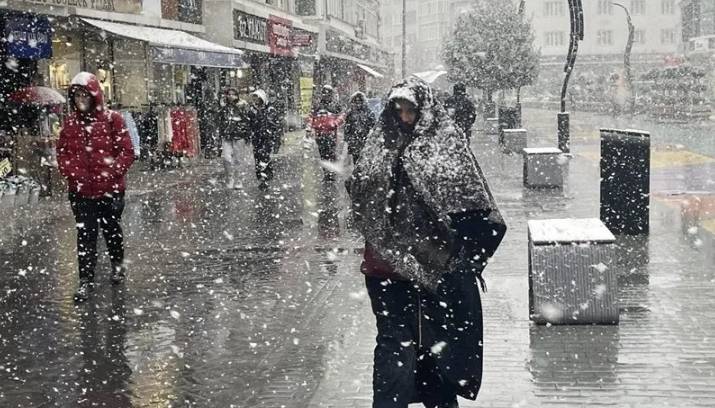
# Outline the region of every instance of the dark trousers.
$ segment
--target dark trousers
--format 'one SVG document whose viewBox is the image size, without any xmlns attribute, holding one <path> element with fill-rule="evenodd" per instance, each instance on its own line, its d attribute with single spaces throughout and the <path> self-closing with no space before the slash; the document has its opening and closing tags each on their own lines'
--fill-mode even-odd
<svg viewBox="0 0 715 408">
<path fill-rule="evenodd" d="M 253 148 L 256 174 L 257 179 L 262 182 L 266 182 L 273 179 L 273 167 L 271 155 L 273 147 L 273 143 L 268 143 L 264 144 L 254 144 Z"/>
<path fill-rule="evenodd" d="M 70 192 L 69 199 L 77 226 L 77 245 L 80 282 L 93 282 L 97 260 L 97 244 L 99 229 L 102 231 L 108 250 L 112 266 L 116 267 L 122 265 L 124 258 L 123 235 L 120 223 L 124 207 L 124 193 L 116 193 L 110 197 L 106 197 L 97 199 L 85 198 Z"/>
<path fill-rule="evenodd" d="M 378 332 L 374 354 L 373 389 L 373 408 L 407 408 L 409 403 L 422 402 L 426 408 L 448 408 L 457 407 L 455 389 L 443 379 L 434 359 L 430 354 L 430 347 L 435 344 L 434 339 L 427 328 L 420 329 L 426 324 L 422 312 L 426 309 L 435 310 L 433 303 L 439 302 L 424 292 L 419 290 L 410 281 L 391 281 L 367 276 L 366 285 L 376 319 Z"/>
<path fill-rule="evenodd" d="M 334 162 L 337 161 L 337 155 L 336 151 L 337 143 L 337 135 L 334 133 L 328 133 L 326 134 L 319 134 L 316 136 L 316 140 L 318 147 L 321 160 Z"/>
</svg>

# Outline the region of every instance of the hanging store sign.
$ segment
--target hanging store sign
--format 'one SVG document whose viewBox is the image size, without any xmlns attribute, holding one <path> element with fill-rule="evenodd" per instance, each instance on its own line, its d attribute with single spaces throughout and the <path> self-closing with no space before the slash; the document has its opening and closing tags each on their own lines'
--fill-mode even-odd
<svg viewBox="0 0 715 408">
<path fill-rule="evenodd" d="M 157 47 L 151 47 L 150 50 L 152 61 L 159 63 L 178 65 L 187 65 L 226 68 L 240 68 L 245 65 L 240 54 L 234 54 L 175 48 Z"/>
<path fill-rule="evenodd" d="M 263 18 L 242 12 L 238 10 L 233 10 L 234 32 L 234 39 L 244 41 L 266 45 L 267 43 L 267 38 L 268 20 Z"/>
<path fill-rule="evenodd" d="M 52 57 L 52 45 L 51 43 L 52 33 L 49 21 L 46 17 L 40 16 L 25 15 L 11 17 L 6 20 L 4 33 L 5 45 L 8 54 L 20 58 L 38 60 Z"/>
<path fill-rule="evenodd" d="M 30 3 L 56 7 L 71 7 L 121 13 L 138 14 L 142 13 L 142 0 L 22 0 L 26 3 Z"/>
<path fill-rule="evenodd" d="M 267 33 L 268 41 L 271 54 L 275 55 L 291 57 L 294 55 L 291 38 L 293 26 L 291 20 L 286 19 L 271 15 L 268 20 Z"/>
</svg>

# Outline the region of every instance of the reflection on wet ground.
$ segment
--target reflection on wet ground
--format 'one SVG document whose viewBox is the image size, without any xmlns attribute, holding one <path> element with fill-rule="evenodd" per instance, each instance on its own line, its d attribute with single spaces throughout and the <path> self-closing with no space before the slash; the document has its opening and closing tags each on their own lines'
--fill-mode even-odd
<svg viewBox="0 0 715 408">
<path fill-rule="evenodd" d="M 229 191 L 221 187 L 218 163 L 191 174 L 182 174 L 166 188 L 131 193 L 124 219 L 131 276 L 124 289 L 109 286 L 106 259 L 100 261 L 99 285 L 90 303 L 76 308 L 70 300 L 76 283 L 73 221 L 64 202 L 47 205 L 39 212 L 17 212 L 15 221 L 4 225 L 0 239 L 0 407 L 79 406 L 132 407 L 182 406 L 199 407 L 364 407 L 370 404 L 374 322 L 359 271 L 360 239 L 352 229 L 342 180 L 324 182 L 313 150 L 305 152 L 295 139 L 279 157 L 275 189 L 259 192 L 246 162 L 243 190 Z M 573 116 L 574 146 L 564 190 L 524 190 L 521 157 L 501 154 L 492 141 L 477 134 L 473 146 L 509 224 L 509 234 L 486 272 L 490 290 L 485 296 L 485 379 L 478 402 L 462 406 L 530 407 L 535 406 L 711 406 L 715 405 L 715 268 L 715 223 L 711 166 L 707 163 L 665 166 L 652 171 L 651 236 L 617 238 L 621 324 L 613 327 L 535 327 L 528 321 L 526 235 L 526 219 L 598 216 L 598 150 L 594 129 L 611 124 Z M 556 119 L 541 112 L 525 111 L 531 146 L 554 144 Z M 682 133 L 669 135 L 654 134 L 654 144 L 676 144 L 703 156 L 713 157 L 704 140 L 687 143 Z"/>
</svg>

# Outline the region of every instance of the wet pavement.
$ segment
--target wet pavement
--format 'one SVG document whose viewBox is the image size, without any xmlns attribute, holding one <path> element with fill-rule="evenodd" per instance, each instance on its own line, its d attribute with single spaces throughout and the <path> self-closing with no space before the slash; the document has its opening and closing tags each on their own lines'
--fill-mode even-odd
<svg viewBox="0 0 715 408">
<path fill-rule="evenodd" d="M 259 192 L 249 164 L 244 164 L 243 190 L 229 191 L 221 187 L 218 161 L 171 173 L 133 173 L 124 223 L 131 278 L 122 289 L 109 285 L 107 258 L 100 259 L 97 289 L 91 301 L 76 308 L 71 299 L 76 283 L 74 223 L 66 202 L 46 202 L 32 209 L 16 209 L 0 234 L 0 407 L 370 407 L 374 322 L 359 270 L 361 239 L 348 227 L 343 182 L 323 182 L 315 148 L 305 149 L 299 134 L 292 134 L 279 158 L 274 191 Z M 612 118 L 573 114 L 574 154 L 568 165 L 567 184 L 563 191 L 526 191 L 522 186 L 520 157 L 500 154 L 493 141 L 478 131 L 473 146 L 509 224 L 510 232 L 486 273 L 490 291 L 483 298 L 485 313 L 485 382 L 477 403 L 464 402 L 463 406 L 525 407 L 542 406 L 715 406 L 715 185 L 713 137 L 678 125 L 653 134 L 654 158 L 650 237 L 620 240 L 620 326 L 538 327 L 529 323 L 527 294 L 526 219 L 598 216 L 598 127 L 618 126 L 661 130 L 662 125 L 651 123 L 608 123 Z M 531 146 L 555 145 L 555 113 L 525 111 Z"/>
</svg>

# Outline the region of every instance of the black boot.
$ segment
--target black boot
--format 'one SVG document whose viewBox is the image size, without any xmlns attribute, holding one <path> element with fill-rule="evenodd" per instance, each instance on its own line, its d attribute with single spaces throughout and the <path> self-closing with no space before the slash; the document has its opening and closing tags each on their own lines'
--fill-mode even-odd
<svg viewBox="0 0 715 408">
<path fill-rule="evenodd" d="M 77 303 L 82 303 L 88 300 L 90 291 L 92 286 L 91 282 L 87 281 L 80 281 L 79 286 L 74 296 L 74 301 Z"/>
<path fill-rule="evenodd" d="M 123 283 L 126 277 L 126 267 L 121 264 L 119 265 L 112 266 L 112 269 L 111 280 L 113 284 L 119 284 Z"/>
</svg>

